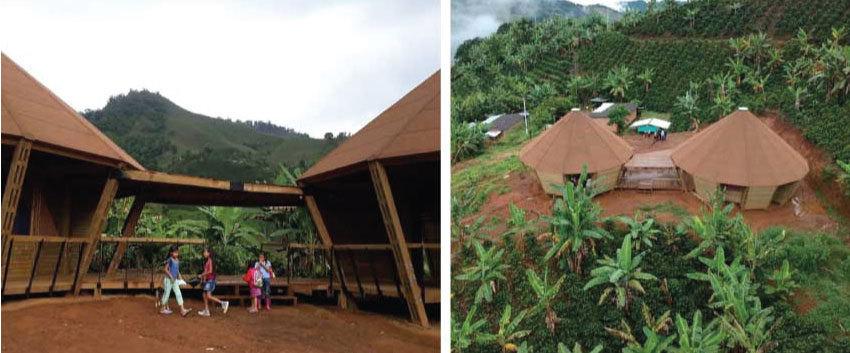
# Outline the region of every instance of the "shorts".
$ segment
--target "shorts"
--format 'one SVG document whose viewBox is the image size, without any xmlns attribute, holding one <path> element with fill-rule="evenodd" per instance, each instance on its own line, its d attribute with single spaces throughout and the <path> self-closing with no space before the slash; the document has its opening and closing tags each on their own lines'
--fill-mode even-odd
<svg viewBox="0 0 850 353">
<path fill-rule="evenodd" d="M 216 280 L 214 279 L 210 279 L 206 280 L 203 286 L 203 291 L 209 292 L 213 292 L 215 288 L 216 284 Z"/>
<path fill-rule="evenodd" d="M 259 297 L 261 296 L 261 292 L 260 288 L 252 287 L 254 288 L 250 288 L 250 293 L 251 297 Z"/>
</svg>

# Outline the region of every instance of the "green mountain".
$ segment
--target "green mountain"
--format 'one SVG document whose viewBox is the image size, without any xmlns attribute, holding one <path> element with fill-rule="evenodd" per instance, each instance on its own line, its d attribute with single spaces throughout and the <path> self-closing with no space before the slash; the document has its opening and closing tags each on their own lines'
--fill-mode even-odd
<svg viewBox="0 0 850 353">
<path fill-rule="evenodd" d="M 293 130 L 266 122 L 238 121 L 210 117 L 188 111 L 155 92 L 132 90 L 128 93 L 111 97 L 103 109 L 85 111 L 81 113 L 147 168 L 161 171 L 243 181 L 268 180 L 273 177 L 275 167 L 279 164 L 304 168 L 310 165 L 337 145 L 342 138 L 315 139 Z"/>
</svg>

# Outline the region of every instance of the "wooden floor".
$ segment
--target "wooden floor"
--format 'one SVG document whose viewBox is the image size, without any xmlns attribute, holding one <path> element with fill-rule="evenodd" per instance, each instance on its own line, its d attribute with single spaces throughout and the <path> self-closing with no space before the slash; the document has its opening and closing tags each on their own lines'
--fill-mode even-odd
<svg viewBox="0 0 850 353">
<path fill-rule="evenodd" d="M 163 289 L 164 274 L 155 274 L 151 277 L 151 271 L 131 270 L 125 275 L 125 271 L 119 271 L 107 278 L 101 276 L 97 273 L 89 273 L 85 278 L 81 288 L 88 290 L 95 290 L 99 281 L 103 290 L 144 289 Z M 276 277 L 271 280 L 272 288 L 285 288 L 296 294 L 310 295 L 315 291 L 327 291 L 331 284 L 328 278 L 292 278 Z M 366 296 L 373 297 L 385 296 L 398 298 L 402 296 L 393 282 L 382 282 L 377 285 L 373 282 L 363 283 L 359 286 L 355 283 L 349 283 L 349 291 L 355 296 L 359 297 L 361 293 Z M 241 276 L 233 275 L 227 276 L 219 275 L 216 281 L 216 287 L 224 287 L 245 286 Z M 424 290 L 424 303 L 440 303 L 440 287 L 426 286 Z M 335 292 L 341 289 L 338 281 L 335 277 L 332 288 Z M 192 286 L 184 285 L 180 289 L 192 289 Z M 201 289 L 200 285 L 193 289 Z"/>
</svg>

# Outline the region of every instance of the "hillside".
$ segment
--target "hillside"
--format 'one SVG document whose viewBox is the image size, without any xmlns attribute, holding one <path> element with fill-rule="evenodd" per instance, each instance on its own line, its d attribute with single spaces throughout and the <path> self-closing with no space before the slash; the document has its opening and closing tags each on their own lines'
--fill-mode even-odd
<svg viewBox="0 0 850 353">
<path fill-rule="evenodd" d="M 277 164 L 299 167 L 308 166 L 335 146 L 338 141 L 314 139 L 289 129 L 262 122 L 240 122 L 210 117 L 190 112 L 157 93 L 144 90 L 131 92 L 111 97 L 104 108 L 81 113 L 147 168 L 170 172 L 246 181 L 270 179 Z"/>
</svg>

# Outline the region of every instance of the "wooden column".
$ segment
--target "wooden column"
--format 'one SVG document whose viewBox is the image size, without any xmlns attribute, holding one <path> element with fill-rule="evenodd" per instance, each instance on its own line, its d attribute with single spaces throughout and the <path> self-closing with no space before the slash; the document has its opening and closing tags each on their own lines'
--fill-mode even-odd
<svg viewBox="0 0 850 353">
<path fill-rule="evenodd" d="M 316 203 L 314 196 L 308 194 L 305 198 L 305 202 L 312 219 L 316 227 L 320 240 L 324 246 L 326 259 L 333 264 L 331 269 L 332 273 L 341 273 L 341 271 L 337 271 L 338 263 L 332 261 L 332 248 L 333 244 L 326 226 Z M 343 278 L 339 278 L 340 284 L 340 289 L 338 295 L 338 306 L 343 309 L 347 309 L 350 300 L 342 289 L 342 285 Z"/>
<path fill-rule="evenodd" d="M 135 230 L 146 202 L 142 195 L 137 195 L 134 200 L 123 225 L 121 236 L 122 238 L 133 237 L 135 236 Z M 116 250 L 105 275 L 107 278 L 114 274 L 124 255 L 127 247 L 127 242 L 119 242 L 116 246 Z"/>
<path fill-rule="evenodd" d="M 410 312 L 412 320 L 424 327 L 429 327 L 429 323 L 425 309 L 423 299 L 420 295 L 420 289 L 416 277 L 408 248 L 385 169 L 381 163 L 377 161 L 369 162 L 369 167 L 374 187 L 391 247 L 399 274 L 402 290 Z"/>
<path fill-rule="evenodd" d="M 12 159 L 8 173 L 2 200 L 2 259 L 6 259 L 10 237 L 14 225 L 17 209 L 22 191 L 31 150 L 32 146 L 32 142 L 21 138 L 18 142 L 14 150 Z"/>
<path fill-rule="evenodd" d="M 86 233 L 88 240 L 84 243 L 85 249 L 77 269 L 75 285 L 73 291 L 75 295 L 79 295 L 82 283 L 87 273 L 96 249 L 101 233 L 102 228 L 108 213 L 110 207 L 118 188 L 118 180 L 110 176 L 105 183 L 100 199 L 94 212 Z"/>
</svg>

